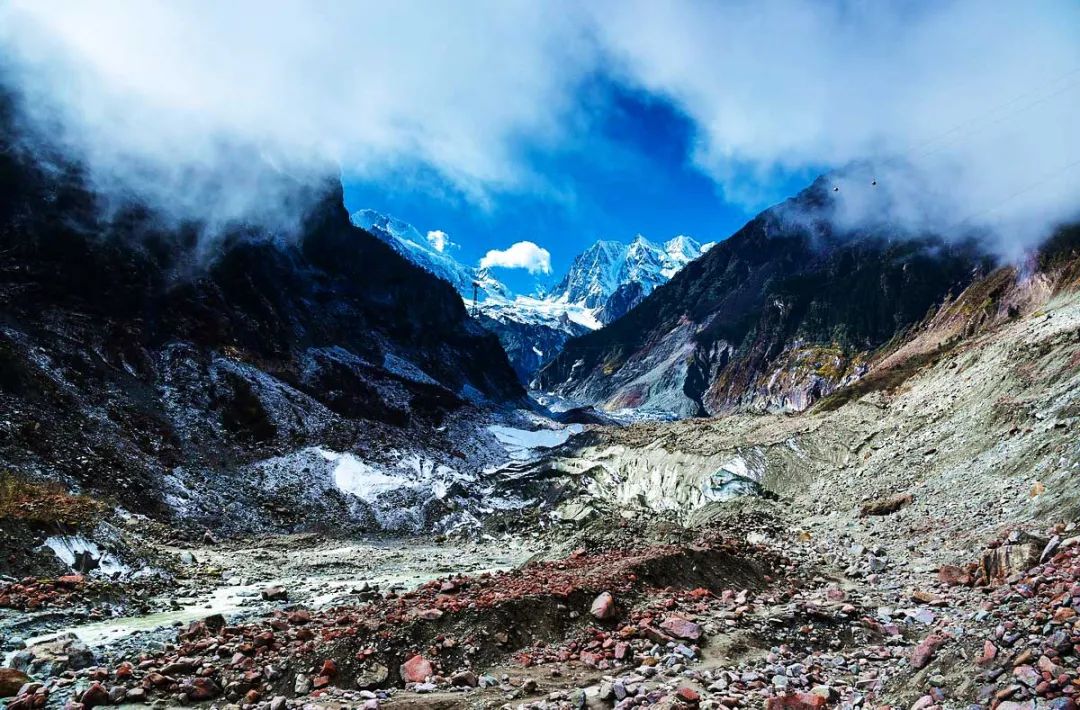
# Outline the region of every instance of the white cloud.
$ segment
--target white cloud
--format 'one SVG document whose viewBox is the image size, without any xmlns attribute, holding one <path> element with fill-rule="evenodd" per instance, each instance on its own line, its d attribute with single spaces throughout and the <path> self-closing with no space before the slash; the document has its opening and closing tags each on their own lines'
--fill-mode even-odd
<svg viewBox="0 0 1080 710">
<path fill-rule="evenodd" d="M 141 193 L 180 213 L 214 209 L 226 217 L 270 210 L 275 201 L 247 166 L 220 146 L 237 143 L 300 176 L 336 161 L 345 171 L 376 179 L 433 170 L 458 194 L 482 207 L 506 190 L 556 189 L 560 176 L 537 176 L 531 159 L 589 139 L 580 88 L 594 76 L 608 77 L 668 100 L 688 117 L 696 130 L 690 161 L 715 180 L 726 198 L 754 210 L 779 197 L 777 177 L 867 160 L 879 178 L 878 197 L 858 196 L 855 182 L 844 193 L 846 218 L 887 215 L 917 228 L 953 229 L 964 220 L 993 228 L 1004 249 L 1039 238 L 1054 222 L 1076 215 L 1080 179 L 1080 133 L 1073 128 L 1080 109 L 1080 4 L 1072 0 L 946 0 L 930 3 L 772 0 L 750 3 L 702 3 L 695 0 L 595 0 L 591 3 L 467 0 L 455 4 L 326 0 L 314 11 L 308 3 L 256 0 L 161 2 L 131 0 L 10 0 L 0 3 L 0 60 L 28 93 L 34 116 L 88 156 L 92 173 L 103 184 Z"/>
<path fill-rule="evenodd" d="M 441 230 L 432 230 L 427 232 L 426 238 L 431 246 L 438 252 L 443 252 L 449 247 L 455 248 L 459 246 L 451 240 L 447 233 Z"/>
<path fill-rule="evenodd" d="M 527 270 L 531 274 L 541 273 L 546 274 L 551 273 L 551 257 L 549 251 L 530 241 L 520 241 L 503 250 L 489 250 L 480 262 L 480 268 L 486 268 L 497 267 Z"/>
<path fill-rule="evenodd" d="M 838 167 L 864 160 L 880 184 L 871 193 L 869 181 L 853 180 L 841 191 L 843 216 L 851 222 L 886 218 L 913 228 L 954 232 L 962 222 L 993 227 L 1004 251 L 1043 236 L 1051 223 L 1077 215 L 1080 203 L 1080 165 L 1066 166 L 1080 159 L 1080 133 L 1074 129 L 1080 106 L 1080 5 L 1073 0 L 1016 3 L 1005 0 L 957 0 L 931 3 L 811 2 L 706 3 L 683 1 L 624 0 L 598 6 L 596 28 L 625 81 L 667 97 L 685 112 L 697 129 L 692 162 L 717 180 L 727 198 L 756 209 L 780 198 L 774 178 L 785 172 Z"/>
<path fill-rule="evenodd" d="M 326 0 L 316 6 L 288 0 L 187 0 L 178 3 L 108 0 L 92 6 L 78 0 L 8 0 L 0 3 L 0 60 L 20 82 L 39 124 L 63 128 L 65 139 L 88 154 L 95 178 L 124 190 L 148 193 L 172 210 L 197 214 L 213 206 L 228 215 L 270 209 L 270 199 L 233 188 L 220 205 L 208 205 L 213 189 L 190 189 L 195 177 L 229 188 L 238 160 L 223 147 L 239 141 L 291 172 L 322 171 L 337 162 L 348 173 L 373 178 L 410 174 L 420 167 L 435 170 L 452 188 L 479 205 L 494 191 L 524 188 L 531 180 L 523 152 L 559 144 L 574 109 L 574 85 L 592 63 L 583 21 L 574 8 L 522 0 L 468 1 L 451 5 L 412 0 L 398 2 Z M 147 162 L 167 175 L 132 170 L 134 160 Z"/>
</svg>

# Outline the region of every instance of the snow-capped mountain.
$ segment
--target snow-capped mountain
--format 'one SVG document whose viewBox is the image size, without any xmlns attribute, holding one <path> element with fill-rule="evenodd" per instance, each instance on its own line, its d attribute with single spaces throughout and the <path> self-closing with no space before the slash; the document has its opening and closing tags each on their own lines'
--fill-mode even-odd
<svg viewBox="0 0 1080 710">
<path fill-rule="evenodd" d="M 450 252 L 454 247 L 442 232 L 423 233 L 409 223 L 370 209 L 363 209 L 351 214 L 352 222 L 384 240 L 399 253 L 452 285 L 471 308 L 473 304 L 473 283 L 480 283 L 476 316 L 483 326 L 497 335 L 520 379 L 527 384 L 542 366 L 555 357 L 569 338 L 597 329 L 623 315 L 690 261 L 704 253 L 712 244 L 702 245 L 690 237 L 680 235 L 659 246 L 639 235 L 629 244 L 608 240 L 599 241 L 575 258 L 568 272 L 552 291 L 543 295 L 516 295 L 485 270 L 463 265 Z"/>
<path fill-rule="evenodd" d="M 448 252 L 455 247 L 442 232 L 432 232 L 425 236 L 414 226 L 402 220 L 368 209 L 362 209 L 353 213 L 350 218 L 353 224 L 366 230 L 385 241 L 400 254 L 435 275 L 450 283 L 464 298 L 472 299 L 473 281 L 479 281 L 485 293 L 510 299 L 511 295 L 507 288 L 484 271 L 461 264 Z"/>
<path fill-rule="evenodd" d="M 688 236 L 680 235 L 660 245 L 655 244 L 639 234 L 630 244 L 607 240 L 599 241 L 575 258 L 568 272 L 548 297 L 555 302 L 580 305 L 590 310 L 600 323 L 608 323 L 620 317 L 657 287 L 670 279 L 677 271 L 711 247 L 712 243 L 703 245 Z"/>
</svg>

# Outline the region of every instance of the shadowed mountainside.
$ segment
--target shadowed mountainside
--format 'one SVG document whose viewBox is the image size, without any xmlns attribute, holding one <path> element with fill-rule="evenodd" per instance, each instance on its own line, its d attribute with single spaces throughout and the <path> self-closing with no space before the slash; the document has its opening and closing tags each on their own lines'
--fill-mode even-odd
<svg viewBox="0 0 1080 710">
<path fill-rule="evenodd" d="M 343 450 L 378 442 L 383 449 L 417 440 L 450 458 L 468 455 L 441 429 L 446 415 L 466 408 L 516 400 L 524 394 L 496 338 L 470 319 L 453 288 L 400 257 L 382 241 L 350 224 L 337 179 L 291 186 L 296 208 L 305 210 L 299 234 L 289 240 L 263 229 L 236 224 L 219 235 L 208 255 L 205 224 L 170 226 L 145 205 L 110 206 L 109 216 L 78 165 L 38 144 L 31 151 L 16 129 L 14 98 L 0 94 L 0 411 L 0 461 L 7 468 L 111 496 L 131 510 L 163 509 L 165 478 L 182 469 L 210 482 L 215 472 L 307 446 L 324 445 Z M 293 180 L 268 168 L 267 180 Z"/>
<path fill-rule="evenodd" d="M 599 331 L 572 340 L 539 375 L 541 388 L 613 410 L 632 409 L 689 416 L 744 410 L 797 411 L 863 373 L 865 355 L 924 318 L 928 312 L 992 267 L 973 242 L 947 242 L 932 236 L 910 238 L 884 233 L 839 234 L 828 221 L 830 192 L 825 179 L 820 179 L 796 197 L 766 211 L 687 266 L 626 315 Z"/>
</svg>

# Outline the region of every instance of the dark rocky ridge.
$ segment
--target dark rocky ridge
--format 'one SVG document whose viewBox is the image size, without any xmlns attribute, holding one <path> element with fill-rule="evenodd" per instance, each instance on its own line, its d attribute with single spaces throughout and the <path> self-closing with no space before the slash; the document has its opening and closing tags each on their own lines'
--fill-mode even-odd
<svg viewBox="0 0 1080 710">
<path fill-rule="evenodd" d="M 30 151 L 15 128 L 16 100 L 0 91 L 0 465 L 39 478 L 56 479 L 111 498 L 130 510 L 165 513 L 163 478 L 173 469 L 200 470 L 207 481 L 238 465 L 317 443 L 343 450 L 418 441 L 451 459 L 469 456 L 439 426 L 455 410 L 519 399 L 524 393 L 495 338 L 470 319 L 453 288 L 400 257 L 378 239 L 350 224 L 336 179 L 313 186 L 295 184 L 296 204 L 308 206 L 298 237 L 286 240 L 264 229 L 238 225 L 223 234 L 216 257 L 199 259 L 203 224 L 167 227 L 149 207 L 133 203 L 102 217 L 101 198 L 88 185 L 78 165 L 38 144 Z M 267 179 L 290 180 L 272 172 Z"/>
<path fill-rule="evenodd" d="M 972 241 L 948 242 L 931 235 L 914 237 L 878 232 L 839 234 L 828 222 L 830 191 L 824 178 L 793 198 L 762 213 L 733 235 L 690 264 L 624 316 L 600 330 L 569 341 L 561 354 L 537 376 L 542 388 L 612 409 L 631 408 L 652 409 L 687 416 L 742 410 L 800 410 L 861 373 L 864 355 L 923 319 L 930 311 L 992 266 Z"/>
<path fill-rule="evenodd" d="M 572 333 L 579 335 L 589 332 L 588 328 L 572 321 L 564 316 L 557 329 L 549 323 L 520 321 L 506 318 L 494 318 L 481 311 L 477 318 L 483 327 L 497 336 L 521 382 L 528 385 L 542 366 L 558 353 Z"/>
</svg>

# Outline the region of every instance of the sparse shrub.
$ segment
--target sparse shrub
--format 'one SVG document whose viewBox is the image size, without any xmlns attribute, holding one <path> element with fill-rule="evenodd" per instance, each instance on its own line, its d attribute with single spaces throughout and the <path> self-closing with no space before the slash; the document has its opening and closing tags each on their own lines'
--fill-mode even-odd
<svg viewBox="0 0 1080 710">
<path fill-rule="evenodd" d="M 0 471 L 0 520 L 16 520 L 33 525 L 50 526 L 61 526 L 75 528 L 96 522 L 107 510 L 107 506 L 102 502 L 83 495 L 72 494 L 61 484 L 29 481 L 7 471 Z"/>
</svg>

